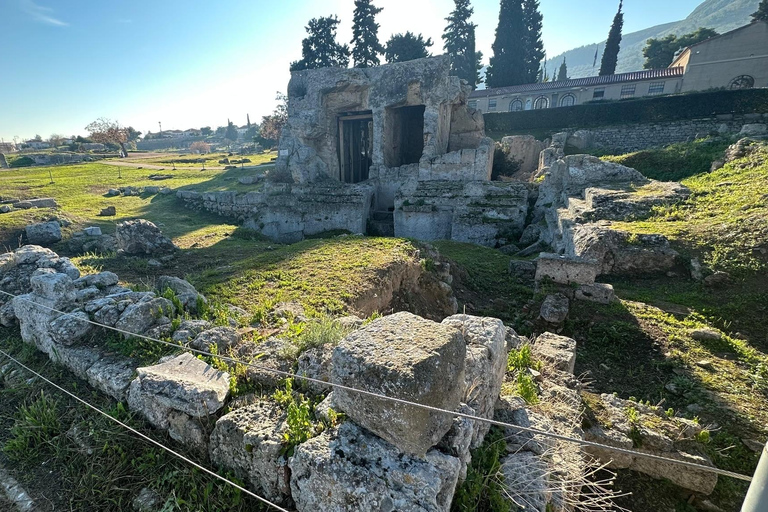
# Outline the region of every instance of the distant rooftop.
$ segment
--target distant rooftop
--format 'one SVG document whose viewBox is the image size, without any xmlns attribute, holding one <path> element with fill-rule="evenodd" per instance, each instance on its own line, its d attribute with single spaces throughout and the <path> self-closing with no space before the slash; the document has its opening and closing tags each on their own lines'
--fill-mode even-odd
<svg viewBox="0 0 768 512">
<path fill-rule="evenodd" d="M 612 84 L 642 80 L 671 78 L 682 77 L 684 73 L 684 67 L 669 68 L 646 70 L 612 75 L 598 76 L 541 83 L 536 83 L 490 89 L 476 90 L 469 97 L 476 98 L 502 94 L 513 94 L 529 92 L 543 92 L 548 90 Z"/>
</svg>

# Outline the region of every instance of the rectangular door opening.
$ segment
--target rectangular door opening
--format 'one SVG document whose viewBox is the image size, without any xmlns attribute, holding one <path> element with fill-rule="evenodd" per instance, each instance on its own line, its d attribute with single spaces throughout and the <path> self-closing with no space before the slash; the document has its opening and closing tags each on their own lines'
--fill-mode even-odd
<svg viewBox="0 0 768 512">
<path fill-rule="evenodd" d="M 340 181 L 347 183 L 356 183 L 367 180 L 369 176 L 369 169 L 372 162 L 373 144 L 373 120 L 371 112 L 361 112 L 339 116 L 339 122 L 338 143 L 340 170 Z"/>
<path fill-rule="evenodd" d="M 419 162 L 424 150 L 424 120 L 425 106 L 421 105 L 411 106 L 388 109 L 387 114 L 387 124 L 386 129 L 388 145 L 384 150 L 385 164 L 389 167 L 398 167 L 403 165 L 414 164 Z"/>
</svg>

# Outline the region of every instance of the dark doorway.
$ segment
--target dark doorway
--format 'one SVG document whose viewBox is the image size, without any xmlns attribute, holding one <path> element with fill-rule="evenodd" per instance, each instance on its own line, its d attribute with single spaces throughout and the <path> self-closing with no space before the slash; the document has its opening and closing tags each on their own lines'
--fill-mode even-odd
<svg viewBox="0 0 768 512">
<path fill-rule="evenodd" d="M 357 183 L 368 179 L 373 147 L 372 141 L 373 127 L 372 114 L 368 112 L 363 112 L 339 116 L 339 145 L 340 181 L 347 183 Z"/>
<path fill-rule="evenodd" d="M 424 147 L 424 119 L 425 105 L 418 105 L 388 109 L 387 124 L 386 128 L 388 145 L 384 150 L 385 164 L 389 167 L 397 167 L 410 164 L 418 163 L 422 155 Z"/>
</svg>

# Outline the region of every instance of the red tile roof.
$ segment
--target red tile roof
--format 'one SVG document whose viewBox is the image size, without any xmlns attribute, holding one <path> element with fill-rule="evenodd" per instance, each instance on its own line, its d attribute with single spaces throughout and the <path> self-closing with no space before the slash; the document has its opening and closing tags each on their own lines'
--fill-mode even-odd
<svg viewBox="0 0 768 512">
<path fill-rule="evenodd" d="M 469 98 L 477 98 L 507 94 L 511 94 L 531 92 L 544 92 L 549 90 L 567 88 L 602 85 L 653 79 L 674 78 L 684 76 L 684 67 L 667 68 L 647 70 L 611 75 L 590 77 L 560 81 L 528 84 L 490 89 L 476 90 L 471 94 Z"/>
</svg>

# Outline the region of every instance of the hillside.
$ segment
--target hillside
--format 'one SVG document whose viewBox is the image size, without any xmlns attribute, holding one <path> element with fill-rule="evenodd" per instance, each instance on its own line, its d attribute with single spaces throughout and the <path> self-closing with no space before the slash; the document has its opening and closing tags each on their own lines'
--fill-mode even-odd
<svg viewBox="0 0 768 512">
<path fill-rule="evenodd" d="M 626 72 L 642 69 L 644 61 L 642 51 L 647 39 L 663 37 L 670 34 L 680 35 L 694 31 L 700 27 L 712 28 L 721 33 L 734 29 L 749 22 L 751 14 L 756 11 L 760 0 L 705 0 L 684 20 L 659 25 L 624 35 L 617 68 L 617 72 Z M 554 76 L 564 56 L 568 64 L 569 78 L 577 78 L 596 75 L 599 69 L 599 57 L 597 66 L 593 67 L 596 43 L 567 51 L 549 59 L 550 75 Z M 601 55 L 606 40 L 599 42 Z M 610 27 L 605 26 L 606 36 Z"/>
</svg>

